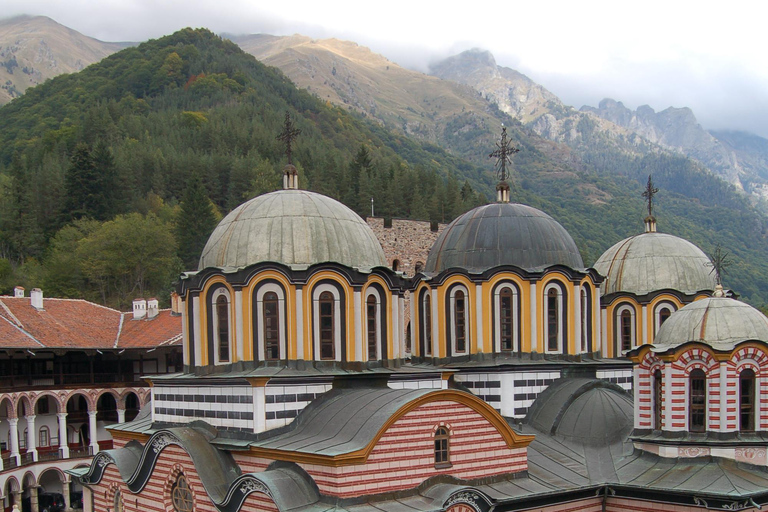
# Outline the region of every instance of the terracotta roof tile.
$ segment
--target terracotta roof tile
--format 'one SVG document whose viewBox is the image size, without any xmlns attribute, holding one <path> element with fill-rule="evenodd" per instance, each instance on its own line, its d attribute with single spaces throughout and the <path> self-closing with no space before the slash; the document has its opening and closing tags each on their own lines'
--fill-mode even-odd
<svg viewBox="0 0 768 512">
<path fill-rule="evenodd" d="M 132 320 L 132 313 L 125 313 L 80 299 L 67 299 L 45 298 L 43 311 L 33 308 L 29 297 L 20 298 L 0 296 L 0 348 L 87 348 L 96 349 L 131 348 L 148 348 L 181 343 L 181 316 L 171 316 L 170 310 L 161 310 L 156 318 L 149 320 Z"/>
</svg>

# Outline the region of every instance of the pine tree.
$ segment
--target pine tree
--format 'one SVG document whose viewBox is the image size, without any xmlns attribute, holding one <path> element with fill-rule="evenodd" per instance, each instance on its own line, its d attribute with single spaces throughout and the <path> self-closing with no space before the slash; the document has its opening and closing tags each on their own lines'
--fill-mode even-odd
<svg viewBox="0 0 768 512">
<path fill-rule="evenodd" d="M 185 269 L 193 269 L 197 267 L 198 260 L 208 238 L 216 226 L 217 222 L 211 203 L 199 174 L 194 173 L 183 195 L 176 227 L 178 246 L 178 256 L 182 261 Z"/>
<path fill-rule="evenodd" d="M 64 220 L 69 221 L 85 218 L 99 218 L 103 213 L 103 192 L 101 188 L 101 178 L 96 170 L 90 147 L 86 144 L 82 143 L 77 145 L 71 158 L 71 164 L 65 175 L 65 187 L 66 195 L 65 206 L 63 214 Z"/>
</svg>

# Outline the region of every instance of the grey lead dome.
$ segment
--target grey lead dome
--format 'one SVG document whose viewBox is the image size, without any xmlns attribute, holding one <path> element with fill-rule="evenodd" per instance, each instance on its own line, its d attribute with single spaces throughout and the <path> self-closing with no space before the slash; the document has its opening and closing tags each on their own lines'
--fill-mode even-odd
<svg viewBox="0 0 768 512">
<path fill-rule="evenodd" d="M 672 289 L 688 294 L 704 291 L 713 291 L 715 284 L 714 276 L 710 273 L 712 269 L 709 259 L 702 250 L 687 240 L 668 234 L 649 232 L 625 239 L 608 249 L 594 264 L 594 269 L 607 278 L 602 287 L 604 294 L 626 292 L 642 295 L 662 289 Z"/>
<path fill-rule="evenodd" d="M 706 344 L 717 350 L 730 351 L 739 343 L 753 340 L 768 342 L 768 318 L 755 308 L 745 303 L 726 297 L 710 297 L 692 303 L 675 312 L 663 323 L 654 340 L 654 351 L 663 352 L 689 342 L 698 342 Z"/>
<path fill-rule="evenodd" d="M 431 249 L 425 267 L 425 272 L 439 272 L 449 268 L 456 267 L 479 271 L 502 265 L 511 265 L 526 269 L 536 269 L 558 264 L 574 268 L 584 268 L 582 258 L 572 238 L 560 224 L 544 212 L 526 205 L 510 203 L 495 203 L 476 208 L 460 216 L 445 228 Z"/>
<path fill-rule="evenodd" d="M 355 268 L 369 268 L 386 265 L 386 260 L 381 246 L 371 229 L 356 213 L 337 201 L 323 195 L 303 190 L 279 190 L 247 201 L 228 214 L 216 227 L 203 250 L 198 268 L 243 268 L 256 263 L 268 261 L 281 263 L 293 267 L 304 267 L 321 262 L 336 262 Z"/>
</svg>

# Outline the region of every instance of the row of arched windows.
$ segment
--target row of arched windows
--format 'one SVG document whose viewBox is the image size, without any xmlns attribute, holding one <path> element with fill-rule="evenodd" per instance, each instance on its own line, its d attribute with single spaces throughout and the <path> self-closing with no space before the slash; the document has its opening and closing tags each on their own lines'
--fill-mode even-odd
<svg viewBox="0 0 768 512">
<path fill-rule="evenodd" d="M 258 361 L 272 361 L 287 359 L 287 333 L 285 291 L 279 283 L 270 280 L 265 282 L 254 291 L 253 309 L 252 314 L 254 359 Z M 345 358 L 344 338 L 346 307 L 346 296 L 343 288 L 333 281 L 324 281 L 313 287 L 311 317 L 314 359 L 319 360 L 339 361 Z M 220 284 L 212 286 L 207 295 L 208 311 L 208 340 L 209 354 L 213 354 L 213 364 L 233 363 L 234 337 L 232 326 L 233 313 L 231 293 L 226 286 Z M 387 358 L 386 342 L 385 297 L 384 289 L 378 285 L 371 285 L 366 289 L 363 308 L 365 313 L 364 336 L 365 352 L 369 361 Z"/>
<path fill-rule="evenodd" d="M 616 332 L 616 352 L 617 356 L 632 349 L 638 345 L 637 338 L 637 330 L 636 311 L 634 306 L 629 303 L 622 303 L 615 308 L 616 322 L 615 320 Z M 661 326 L 671 315 L 678 308 L 673 304 L 667 301 L 658 303 L 654 308 L 654 331 L 651 338 L 655 337 L 656 333 Z"/>
<path fill-rule="evenodd" d="M 521 319 L 525 318 L 521 312 L 521 295 L 518 286 L 509 280 L 495 286 L 492 293 L 493 307 L 491 312 L 495 352 L 513 352 L 521 350 Z M 446 352 L 448 356 L 465 355 L 470 352 L 470 307 L 469 292 L 463 284 L 454 284 L 448 288 L 445 315 L 447 325 Z M 567 353 L 568 294 L 564 285 L 556 281 L 552 281 L 544 288 L 544 348 L 547 353 Z M 419 354 L 428 357 L 433 355 L 433 340 L 435 327 L 432 322 L 435 317 L 433 291 L 425 287 L 419 294 Z M 577 348 L 582 352 L 590 352 L 592 348 L 592 303 L 591 292 L 587 286 L 581 287 L 580 305 L 581 345 Z"/>
<path fill-rule="evenodd" d="M 701 369 L 697 368 L 691 371 L 688 378 L 688 430 L 692 432 L 705 432 L 707 428 L 707 380 L 705 372 Z M 738 379 L 738 430 L 747 432 L 756 430 L 755 415 L 757 408 L 755 401 L 756 395 L 755 389 L 756 383 L 755 374 L 752 369 L 747 368 L 740 372 Z M 653 374 L 652 385 L 652 393 L 654 402 L 653 413 L 653 429 L 662 430 L 663 404 L 663 382 L 661 370 L 656 369 Z"/>
</svg>

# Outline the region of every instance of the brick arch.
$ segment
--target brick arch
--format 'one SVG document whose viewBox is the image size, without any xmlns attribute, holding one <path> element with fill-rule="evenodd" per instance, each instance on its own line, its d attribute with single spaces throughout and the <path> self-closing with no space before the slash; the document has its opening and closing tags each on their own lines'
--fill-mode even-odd
<svg viewBox="0 0 768 512">
<path fill-rule="evenodd" d="M 61 469 L 55 466 L 49 466 L 39 473 L 38 478 L 39 481 L 43 475 L 51 471 L 58 474 L 59 481 L 63 483 L 67 480 L 66 476 Z"/>
<path fill-rule="evenodd" d="M 639 364 L 640 369 L 645 369 L 652 372 L 657 369 L 664 367 L 664 362 L 660 360 L 656 354 L 650 351 L 648 351 L 643 358 Z"/>
<path fill-rule="evenodd" d="M 143 405 L 143 400 L 142 402 L 143 397 L 140 389 L 136 388 L 126 388 L 120 393 L 119 398 L 117 402 L 119 408 L 126 408 L 126 401 L 129 394 L 133 394 L 137 396 L 140 406 Z"/>
<path fill-rule="evenodd" d="M 3 486 L 3 493 L 6 489 L 11 492 L 18 491 L 22 491 L 20 484 L 18 480 L 15 476 L 9 476 L 6 480 Z"/>
<path fill-rule="evenodd" d="M 12 419 L 17 418 L 17 411 L 16 402 L 13 396 L 9 394 L 0 394 L 0 407 L 2 407 L 5 402 L 6 411 L 6 415 L 8 419 Z"/>
<path fill-rule="evenodd" d="M 96 411 L 96 405 L 93 394 L 89 393 L 84 390 L 73 390 L 67 394 L 64 400 L 63 399 L 65 409 L 70 399 L 71 399 L 77 395 L 83 396 L 85 399 L 88 407 L 88 411 Z"/>
<path fill-rule="evenodd" d="M 121 402 L 121 395 L 116 390 L 109 388 L 105 388 L 95 392 L 94 397 L 94 404 L 98 404 L 99 399 L 106 394 L 112 395 L 118 407 Z"/>
<path fill-rule="evenodd" d="M 24 412 L 20 414 L 24 416 L 34 414 L 34 410 L 32 407 L 32 403 L 29 397 L 25 394 L 20 394 L 17 398 L 15 408 L 18 415 L 21 406 L 23 406 Z"/>
<path fill-rule="evenodd" d="M 37 486 L 37 479 L 32 471 L 27 471 L 23 476 L 21 480 L 21 483 L 24 490 L 27 487 L 23 487 L 25 483 L 28 479 L 29 478 L 31 482 L 31 486 Z"/>
<path fill-rule="evenodd" d="M 48 396 L 53 398 L 57 406 L 58 412 L 65 412 L 66 403 L 62 404 L 62 399 L 63 393 L 59 395 L 52 391 L 42 391 L 38 393 L 30 393 L 31 397 L 32 404 L 33 410 L 36 410 L 37 402 L 44 396 Z"/>
<path fill-rule="evenodd" d="M 744 368 L 749 367 L 754 371 L 756 376 L 760 376 L 762 368 L 764 373 L 768 372 L 768 354 L 760 348 L 753 346 L 746 346 L 738 349 L 732 354 L 731 361 L 736 366 L 736 372 L 740 373 Z"/>
<path fill-rule="evenodd" d="M 120 490 L 120 484 L 117 482 L 111 482 L 108 487 L 106 491 L 106 502 L 109 509 L 113 509 L 111 505 L 113 505 L 115 501 L 115 495 L 118 490 Z M 123 496 L 121 492 L 121 500 L 123 503 L 123 510 L 125 510 L 125 501 Z"/>
<path fill-rule="evenodd" d="M 678 356 L 677 363 L 687 376 L 692 370 L 698 368 L 703 370 L 709 378 L 713 372 L 713 370 L 718 369 L 718 365 L 713 355 L 708 351 L 702 348 L 691 348 Z"/>
<path fill-rule="evenodd" d="M 184 467 L 181 463 L 176 463 L 171 468 L 168 476 L 163 486 L 162 495 L 162 502 L 165 512 L 174 512 L 174 509 L 172 501 L 172 488 L 180 475 L 184 475 L 187 481 L 188 487 L 192 495 L 193 504 L 197 504 L 197 497 L 188 477 L 189 472 Z"/>
</svg>

